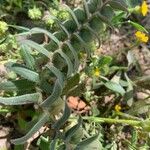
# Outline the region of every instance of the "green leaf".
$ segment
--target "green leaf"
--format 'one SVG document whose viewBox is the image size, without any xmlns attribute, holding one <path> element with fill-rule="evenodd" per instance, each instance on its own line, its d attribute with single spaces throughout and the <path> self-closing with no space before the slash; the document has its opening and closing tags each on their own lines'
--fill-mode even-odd
<svg viewBox="0 0 150 150">
<path fill-rule="evenodd" d="M 33 28 L 30 30 L 31 34 L 34 33 L 44 33 L 45 34 L 51 39 L 59 46 L 60 46 L 60 41 L 56 38 L 58 37 L 56 37 L 51 33 L 46 30 L 42 29 L 43 28 L 39 28 L 35 27 L 37 28 Z"/>
<path fill-rule="evenodd" d="M 32 94 L 27 94 L 20 96 L 5 98 L 7 97 L 0 97 L 0 104 L 7 105 L 21 105 L 33 103 L 39 103 L 37 102 L 41 101 L 41 94 L 39 93 L 34 93 Z"/>
<path fill-rule="evenodd" d="M 112 0 L 107 2 L 110 4 L 111 8 L 112 7 L 116 9 L 117 9 L 128 12 L 127 6 L 128 7 L 124 1 L 122 0 Z"/>
<path fill-rule="evenodd" d="M 134 148 L 135 146 L 134 150 L 136 150 L 136 145 L 138 144 L 138 131 L 134 128 L 133 128 L 132 133 L 131 137 L 132 135 L 131 140 L 131 144 Z"/>
<path fill-rule="evenodd" d="M 130 20 L 127 22 L 130 24 L 138 30 L 144 32 L 149 33 L 143 26 L 137 23 Z"/>
<path fill-rule="evenodd" d="M 25 40 L 21 41 L 21 44 L 24 44 L 29 46 L 34 49 L 40 53 L 44 55 L 50 59 L 52 56 L 52 52 L 47 51 L 44 47 L 38 44 L 37 43 L 30 40 Z"/>
<path fill-rule="evenodd" d="M 59 81 L 58 78 L 55 83 L 55 84 L 52 94 L 44 101 L 40 104 L 42 108 L 43 107 L 49 109 L 50 105 L 56 101 L 60 96 L 62 92 L 62 86 Z"/>
<path fill-rule="evenodd" d="M 72 46 L 70 42 L 66 41 L 66 45 L 68 46 L 71 51 L 73 55 L 75 60 L 74 65 L 74 70 L 77 71 L 79 67 L 79 62 L 78 55 L 76 51 L 73 46 Z"/>
<path fill-rule="evenodd" d="M 42 126 L 49 120 L 49 114 L 46 113 L 42 115 L 39 119 L 39 120 L 28 133 L 24 136 L 20 138 L 11 140 L 11 144 L 12 143 L 16 145 L 23 144 L 26 142 L 27 142 L 27 140 L 31 138 L 35 133 L 39 131 Z"/>
<path fill-rule="evenodd" d="M 66 102 L 65 105 L 65 109 L 63 115 L 53 126 L 54 129 L 58 130 L 68 119 L 71 113 L 71 111 Z"/>
<path fill-rule="evenodd" d="M 60 27 L 66 34 L 68 37 L 68 39 L 71 35 L 68 31 L 66 27 L 59 21 L 57 17 L 50 15 L 48 15 L 49 18 L 54 20 Z"/>
<path fill-rule="evenodd" d="M 141 4 L 141 1 L 139 0 L 126 0 L 127 5 L 132 8 L 133 8 Z"/>
<path fill-rule="evenodd" d="M 66 95 L 67 95 L 67 94 L 69 91 L 70 90 L 75 87 L 75 86 L 79 84 L 80 79 L 80 75 L 79 74 L 75 74 L 75 75 L 71 77 L 67 80 L 64 88 L 63 87 L 63 92 L 62 93 Z"/>
<path fill-rule="evenodd" d="M 21 54 L 25 62 L 27 67 L 33 70 L 34 70 L 35 66 L 35 61 L 33 57 L 30 53 L 30 48 L 26 45 L 21 45 L 21 51 L 20 49 L 21 53 Z"/>
<path fill-rule="evenodd" d="M 30 28 L 25 27 L 21 26 L 13 25 L 7 25 L 18 30 L 25 31 L 30 31 Z"/>
<path fill-rule="evenodd" d="M 114 26 L 118 27 L 118 23 L 121 24 L 123 23 L 121 22 L 125 19 L 123 18 L 126 18 L 126 16 L 125 12 L 119 12 L 116 14 L 117 15 L 113 17 L 112 21 L 113 25 L 116 25 Z"/>
<path fill-rule="evenodd" d="M 122 95 L 126 94 L 125 93 L 125 91 L 121 85 L 111 81 L 107 81 L 107 82 L 103 84 L 108 88 L 113 91 L 121 94 Z"/>
<path fill-rule="evenodd" d="M 101 43 L 100 38 L 100 37 L 96 31 L 95 31 L 87 24 L 86 26 L 91 33 L 97 38 L 98 42 L 98 48 L 99 48 Z"/>
<path fill-rule="evenodd" d="M 107 18 L 100 13 L 97 13 L 97 14 L 100 19 L 101 20 L 108 25 L 109 25 L 109 27 L 113 28 L 112 24 L 109 19 L 108 21 L 108 18 Z"/>
<path fill-rule="evenodd" d="M 9 81 L 0 83 L 0 90 L 9 91 L 23 91 L 30 90 L 35 88 L 35 83 L 33 82 L 27 81 L 29 80 L 22 79 L 21 80 Z"/>
<path fill-rule="evenodd" d="M 76 33 L 73 34 L 77 37 L 77 38 L 81 44 L 85 49 L 88 57 L 90 57 L 91 53 L 91 51 L 87 45 L 87 43 Z"/>
<path fill-rule="evenodd" d="M 110 81 L 121 85 L 122 86 L 120 83 L 121 73 L 119 70 L 111 79 Z"/>
<path fill-rule="evenodd" d="M 61 50 L 58 50 L 54 53 L 59 53 L 63 59 L 65 59 L 66 62 L 68 66 L 67 76 L 71 76 L 71 75 L 73 72 L 73 65 L 69 57 Z"/>
<path fill-rule="evenodd" d="M 80 29 L 80 25 L 76 16 L 74 12 L 74 11 L 71 10 L 70 7 L 64 4 L 65 7 L 68 12 L 71 16 L 75 22 L 78 28 L 79 29 Z"/>
<path fill-rule="evenodd" d="M 8 69 L 15 72 L 17 74 L 24 78 L 33 82 L 34 82 L 38 83 L 39 81 L 39 74 L 21 65 L 16 63 L 10 62 L 5 64 Z"/>
<path fill-rule="evenodd" d="M 62 86 L 63 86 L 64 82 L 63 79 L 64 81 L 63 76 L 62 72 L 60 72 L 55 66 L 47 64 L 46 66 L 53 72 L 59 81 Z"/>
<path fill-rule="evenodd" d="M 71 138 L 76 132 L 80 127 L 82 123 L 82 118 L 80 117 L 79 116 L 78 123 L 69 129 L 65 134 L 64 140 L 66 141 L 70 141 Z"/>
<path fill-rule="evenodd" d="M 83 0 L 83 3 L 86 14 L 88 19 L 90 18 L 90 14 L 88 6 L 88 2 L 87 4 L 86 0 Z"/>
<path fill-rule="evenodd" d="M 100 62 L 98 62 L 100 66 L 98 67 L 104 67 L 106 65 L 110 65 L 112 61 L 112 57 L 110 56 L 102 56 L 99 61 Z"/>
<path fill-rule="evenodd" d="M 101 7 L 103 2 L 101 1 L 103 0 L 89 0 L 88 3 L 89 7 L 89 11 L 92 13 L 94 13 L 97 9 Z"/>
<path fill-rule="evenodd" d="M 84 140 L 78 144 L 77 143 L 77 148 L 76 146 L 75 150 L 100 150 L 102 147 L 100 141 L 98 140 L 99 134 L 95 135 L 89 138 Z"/>
<path fill-rule="evenodd" d="M 112 20 L 115 15 L 115 13 L 112 7 L 107 5 L 107 6 L 101 8 L 103 9 L 99 12 L 109 20 L 110 20 L 112 24 Z"/>
</svg>

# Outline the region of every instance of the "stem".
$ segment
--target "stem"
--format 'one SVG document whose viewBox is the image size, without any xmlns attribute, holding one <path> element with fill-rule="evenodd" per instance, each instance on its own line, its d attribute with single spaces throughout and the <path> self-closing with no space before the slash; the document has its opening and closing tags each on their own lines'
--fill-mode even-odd
<svg viewBox="0 0 150 150">
<path fill-rule="evenodd" d="M 128 119 L 129 120 L 123 119 L 117 119 L 107 118 L 93 117 L 82 117 L 83 120 L 94 121 L 92 122 L 101 123 L 109 123 L 114 124 L 118 123 L 131 125 L 134 126 L 140 126 L 141 125 L 141 121 L 134 120 Z M 70 118 L 70 120 L 73 120 L 77 118 L 75 118 Z"/>
<path fill-rule="evenodd" d="M 141 121 L 143 120 L 139 118 L 125 113 L 120 112 L 116 112 L 116 115 L 118 115 L 122 117 L 124 117 L 130 120 L 133 119 L 134 120 Z"/>
</svg>

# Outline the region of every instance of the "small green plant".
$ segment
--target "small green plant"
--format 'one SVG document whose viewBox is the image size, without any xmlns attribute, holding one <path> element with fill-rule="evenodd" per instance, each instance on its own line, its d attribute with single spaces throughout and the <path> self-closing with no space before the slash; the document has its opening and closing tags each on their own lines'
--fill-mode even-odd
<svg viewBox="0 0 150 150">
<path fill-rule="evenodd" d="M 17 62 L 9 62 L 5 65 L 9 70 L 14 72 L 17 76 L 16 80 L 10 80 L 0 83 L 0 89 L 10 93 L 4 97 L 0 97 L 0 103 L 7 106 L 12 106 L 30 104 L 34 104 L 36 113 L 36 118 L 31 121 L 32 127 L 25 136 L 20 138 L 11 140 L 12 143 L 17 145 L 26 143 L 36 132 L 40 130 L 42 126 L 50 126 L 54 133 L 46 138 L 43 136 L 38 140 L 39 144 L 42 148 L 42 143 L 48 143 L 47 145 L 51 150 L 60 149 L 73 149 L 77 150 L 92 149 L 101 149 L 102 147 L 101 142 L 100 144 L 101 137 L 100 133 L 90 129 L 92 125 L 90 125 L 88 130 L 92 130 L 91 136 L 86 136 L 90 138 L 82 140 L 82 124 L 83 120 L 98 123 L 106 122 L 107 123 L 123 123 L 142 128 L 148 131 L 149 120 L 141 121 L 142 120 L 122 119 L 100 118 L 95 116 L 85 117 L 78 116 L 73 118 L 70 118 L 71 111 L 67 104 L 67 99 L 69 95 L 76 96 L 76 91 L 79 94 L 83 92 L 79 87 L 81 86 L 80 79 L 80 74 L 83 69 L 89 68 L 87 72 L 94 79 L 93 86 L 96 88 L 100 86 L 97 82 L 101 76 L 103 85 L 112 91 L 116 92 L 118 97 L 133 93 L 133 86 L 126 73 L 124 76 L 126 82 L 120 80 L 120 74 L 111 80 L 104 77 L 111 71 L 121 70 L 125 70 L 125 67 L 120 67 L 110 66 L 112 59 L 111 57 L 104 56 L 97 58 L 92 57 L 94 52 L 93 48 L 93 44 L 97 38 L 97 42 L 100 47 L 100 35 L 106 30 L 107 26 L 113 28 L 113 22 L 111 22 L 114 18 L 115 12 L 119 11 L 124 12 L 125 16 L 128 12 L 127 6 L 125 2 L 121 0 L 111 0 L 107 1 L 97 0 L 88 0 L 90 1 L 83 0 L 83 7 L 72 10 L 69 6 L 64 5 L 65 9 L 69 14 L 63 22 L 55 16 L 49 14 L 50 24 L 55 22 L 59 28 L 56 32 L 52 33 L 44 29 L 35 27 L 31 29 L 25 28 L 26 32 L 18 34 L 17 37 L 34 35 L 43 34 L 48 38 L 48 42 L 43 41 L 43 44 L 39 44 L 31 40 L 22 38 L 18 40 L 17 38 L 20 49 L 20 53 L 23 59 L 21 63 Z M 41 19 L 41 11 L 34 9 L 29 11 L 29 16 L 33 19 Z M 86 67 L 79 71 L 79 67 L 82 62 L 81 54 L 85 57 L 88 64 L 89 59 L 91 62 L 89 66 L 85 65 Z M 69 119 L 73 122 L 69 129 L 64 128 L 64 127 Z M 89 98 L 93 94 L 92 91 L 87 90 L 84 95 Z M 24 128 L 21 118 L 20 117 L 19 122 L 20 127 Z M 120 110 L 122 108 L 116 107 L 116 110 Z M 132 97 L 129 96 L 126 102 Z M 7 28 L 3 28 L 3 32 Z M 97 128 L 101 128 L 98 125 Z"/>
<path fill-rule="evenodd" d="M 102 32 L 105 27 L 105 24 L 111 25 L 110 21 L 113 16 L 113 11 L 114 3 L 120 9 L 126 11 L 126 5 L 120 1 L 111 1 L 105 2 L 94 0 L 87 1 L 89 2 L 84 1 L 84 7 L 76 9 L 73 12 L 67 5 L 66 7 L 70 15 L 70 19 L 62 23 L 58 19 L 53 16 L 49 16 L 57 22 L 61 29 L 61 30 L 53 34 L 43 29 L 38 28 L 34 28 L 23 34 L 30 34 L 43 33 L 47 35 L 51 40 L 47 45 L 43 46 L 38 44 L 33 41 L 28 40 L 24 40 L 20 41 L 21 48 L 21 52 L 26 66 L 21 65 L 13 62 L 6 64 L 7 68 L 13 71 L 21 77 L 19 80 L 1 83 L 1 90 L 23 90 L 19 88 L 20 82 L 24 83 L 25 88 L 29 93 L 24 95 L 8 98 L 1 98 L 0 102 L 5 105 L 19 105 L 33 103 L 37 103 L 43 115 L 39 119 L 39 120 L 27 134 L 23 137 L 18 139 L 12 140 L 12 143 L 17 144 L 21 144 L 25 143 L 28 139 L 46 123 L 50 121 L 54 122 L 53 127 L 56 133 L 54 140 L 52 142 L 51 146 L 54 146 L 57 138 L 60 133 L 60 129 L 62 125 L 66 122 L 70 115 L 70 111 L 67 105 L 65 104 L 65 107 L 63 115 L 60 119 L 56 121 L 51 113 L 55 103 L 61 107 L 61 103 L 66 103 L 63 97 L 68 94 L 63 92 L 67 87 L 68 91 L 72 88 L 71 85 L 67 85 L 67 79 L 71 80 L 78 71 L 79 63 L 80 61 L 78 56 L 81 51 L 85 50 L 88 58 L 93 54 L 90 48 L 91 38 L 92 40 L 94 35 L 100 42 L 99 37 L 97 33 Z M 34 58 L 32 54 L 31 48 L 37 51 L 38 53 Z M 50 82 L 54 82 L 54 86 L 53 90 L 49 81 L 56 76 L 55 80 Z M 67 135 L 71 137 L 74 126 Z M 46 98 L 43 102 L 43 92 L 46 93 Z M 59 110 L 55 109 L 55 114 L 59 114 Z M 78 84 L 78 83 L 73 83 L 73 87 Z M 41 92 L 36 90 L 36 88 L 41 89 Z M 38 58 L 40 60 L 37 65 Z M 66 136 L 64 140 L 68 139 Z M 107 11 L 108 13 L 103 13 Z M 24 79 L 20 79 L 23 77 Z"/>
</svg>

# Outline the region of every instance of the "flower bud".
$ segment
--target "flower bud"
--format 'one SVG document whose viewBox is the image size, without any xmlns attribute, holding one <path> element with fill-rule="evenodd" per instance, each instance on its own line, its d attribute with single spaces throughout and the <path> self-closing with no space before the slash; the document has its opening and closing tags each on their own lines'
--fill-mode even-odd
<svg viewBox="0 0 150 150">
<path fill-rule="evenodd" d="M 8 26 L 6 22 L 2 21 L 0 21 L 0 35 L 2 35 L 8 30 Z"/>
<path fill-rule="evenodd" d="M 29 9 L 28 11 L 28 15 L 31 19 L 36 20 L 40 19 L 42 16 L 42 14 L 39 8 L 36 8 L 35 5 L 33 9 Z"/>
</svg>

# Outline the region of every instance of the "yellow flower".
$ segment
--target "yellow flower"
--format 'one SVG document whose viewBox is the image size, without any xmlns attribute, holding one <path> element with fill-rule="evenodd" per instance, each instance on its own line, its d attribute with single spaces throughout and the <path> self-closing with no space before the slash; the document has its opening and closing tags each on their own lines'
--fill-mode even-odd
<svg viewBox="0 0 150 150">
<path fill-rule="evenodd" d="M 148 6 L 145 0 L 144 0 L 141 6 L 141 12 L 143 16 L 146 16 L 148 12 Z"/>
<path fill-rule="evenodd" d="M 100 72 L 99 68 L 96 68 L 94 71 L 94 76 L 99 77 L 100 76 Z"/>
<path fill-rule="evenodd" d="M 121 108 L 121 106 L 117 104 L 116 106 L 115 104 L 115 110 L 118 112 L 120 112 Z"/>
<path fill-rule="evenodd" d="M 149 39 L 149 37 L 144 33 L 140 31 L 137 31 L 135 34 L 136 37 L 139 41 L 147 43 Z"/>
</svg>

